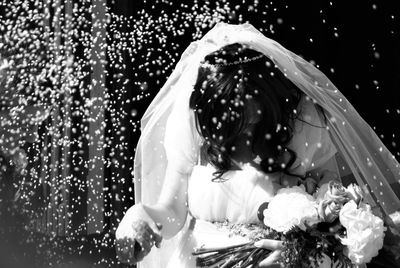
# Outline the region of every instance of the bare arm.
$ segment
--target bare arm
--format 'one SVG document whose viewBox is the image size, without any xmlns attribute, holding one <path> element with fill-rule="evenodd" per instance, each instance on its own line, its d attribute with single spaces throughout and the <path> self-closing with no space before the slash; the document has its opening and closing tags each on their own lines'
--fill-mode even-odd
<svg viewBox="0 0 400 268">
<path fill-rule="evenodd" d="M 187 198 L 188 178 L 190 174 L 181 173 L 172 169 L 168 169 L 165 178 L 161 194 L 158 201 L 155 205 L 145 205 L 145 210 L 154 221 L 162 225 L 162 235 L 166 238 L 170 238 L 177 234 L 180 231 L 184 224 L 188 213 Z"/>
<path fill-rule="evenodd" d="M 180 173 L 173 169 L 167 170 L 161 194 L 158 202 L 154 205 L 137 204 L 128 209 L 118 227 L 116 231 L 116 243 L 117 255 L 120 261 L 125 263 L 134 264 L 142 260 L 151 250 L 153 246 L 159 247 L 163 238 L 170 238 L 177 234 L 182 228 L 185 222 L 188 213 L 187 204 L 187 184 L 188 174 Z"/>
</svg>

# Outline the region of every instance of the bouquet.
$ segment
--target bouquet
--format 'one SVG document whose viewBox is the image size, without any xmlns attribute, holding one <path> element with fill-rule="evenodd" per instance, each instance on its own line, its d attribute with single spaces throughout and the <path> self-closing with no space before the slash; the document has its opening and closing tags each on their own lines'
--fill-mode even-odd
<svg viewBox="0 0 400 268">
<path fill-rule="evenodd" d="M 377 256 L 378 252 L 383 246 L 383 240 L 386 229 L 382 219 L 373 214 L 370 206 L 363 201 L 363 191 L 353 183 L 346 188 L 335 180 L 323 185 L 312 195 L 306 192 L 303 185 L 280 189 L 271 201 L 260 206 L 259 211 L 260 223 L 256 227 L 252 226 L 252 235 L 248 236 L 250 242 L 244 244 L 220 248 L 209 248 L 201 247 L 193 252 L 199 267 L 222 267 L 226 268 L 255 267 L 272 252 L 268 249 L 256 247 L 254 243 L 262 239 L 273 239 L 283 241 L 281 264 L 285 267 L 319 267 L 322 263 L 326 264 L 327 260 L 343 267 L 351 267 L 370 262 L 373 257 Z"/>
</svg>

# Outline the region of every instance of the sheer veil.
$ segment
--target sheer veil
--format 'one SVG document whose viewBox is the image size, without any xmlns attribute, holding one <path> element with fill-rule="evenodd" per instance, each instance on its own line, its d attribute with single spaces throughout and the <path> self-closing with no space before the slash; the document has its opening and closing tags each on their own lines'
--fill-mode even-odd
<svg viewBox="0 0 400 268">
<path fill-rule="evenodd" d="M 371 128 L 361 117 L 350 103 L 325 75 L 311 64 L 274 41 L 266 37 L 250 24 L 232 25 L 223 23 L 219 23 L 200 40 L 190 44 L 183 54 L 175 69 L 161 90 L 148 108 L 141 121 L 141 127 L 142 133 L 136 150 L 135 165 L 135 193 L 136 203 L 153 204 L 157 201 L 163 182 L 167 164 L 166 152 L 163 143 L 167 120 L 173 107 L 177 105 L 182 106 L 182 111 L 189 114 L 189 98 L 196 78 L 199 65 L 206 55 L 228 44 L 237 43 L 246 44 L 269 57 L 286 76 L 302 91 L 322 107 L 327 116 L 329 132 L 341 157 L 347 163 L 357 182 L 364 190 L 371 205 L 379 207 L 384 216 L 400 211 L 400 201 L 392 189 L 394 185 L 400 183 L 400 165 Z M 168 258 L 168 254 L 177 246 L 179 236 L 163 243 L 162 249 L 155 249 L 140 267 L 162 267 L 161 263 Z"/>
</svg>

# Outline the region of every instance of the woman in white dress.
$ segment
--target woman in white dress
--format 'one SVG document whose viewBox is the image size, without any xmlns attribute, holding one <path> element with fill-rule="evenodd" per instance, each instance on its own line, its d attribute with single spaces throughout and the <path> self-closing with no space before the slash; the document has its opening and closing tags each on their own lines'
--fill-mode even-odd
<svg viewBox="0 0 400 268">
<path fill-rule="evenodd" d="M 280 187 L 304 184 L 309 192 L 313 192 L 317 184 L 340 178 L 335 158 L 336 152 L 343 158 L 359 184 L 369 186 L 371 190 L 369 201 L 381 208 L 386 215 L 400 209 L 400 203 L 389 185 L 397 181 L 399 172 L 398 164 L 369 127 L 359 116 L 343 96 L 320 71 L 297 56 L 261 34 L 250 25 L 235 25 L 219 24 L 201 40 L 192 44 L 184 53 L 174 72 L 148 109 L 142 121 L 142 135 L 137 148 L 135 163 L 135 197 L 138 203 L 127 211 L 116 232 L 118 256 L 122 262 L 135 263 L 143 260 L 141 267 L 195 267 L 195 259 L 190 255 L 196 246 L 225 246 L 245 241 L 246 237 L 232 236 L 220 223 L 236 224 L 257 222 L 257 211 L 260 205 L 270 199 Z M 280 259 L 280 241 L 264 240 L 260 246 L 269 248 L 274 252 L 260 263 L 258 267 L 273 267 Z M 373 193 L 378 187 L 388 195 L 377 197 Z"/>
</svg>

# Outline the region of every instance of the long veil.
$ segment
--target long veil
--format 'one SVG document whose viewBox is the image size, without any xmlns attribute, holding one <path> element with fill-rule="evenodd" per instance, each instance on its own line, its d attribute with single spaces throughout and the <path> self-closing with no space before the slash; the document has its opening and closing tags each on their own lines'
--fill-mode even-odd
<svg viewBox="0 0 400 268">
<path fill-rule="evenodd" d="M 166 153 L 163 144 L 167 120 L 173 107 L 177 105 L 188 105 L 192 88 L 195 82 L 199 65 L 206 55 L 228 44 L 237 43 L 246 44 L 269 57 L 286 76 L 303 92 L 321 106 L 327 116 L 330 135 L 337 148 L 338 152 L 350 169 L 358 184 L 367 192 L 368 200 L 371 205 L 379 208 L 385 217 L 400 210 L 400 200 L 393 191 L 392 187 L 400 183 L 400 168 L 399 164 L 368 124 L 361 117 L 345 97 L 322 72 L 300 57 L 283 47 L 278 43 L 266 37 L 250 24 L 232 25 L 223 23 L 219 23 L 200 40 L 190 44 L 183 54 L 175 69 L 161 90 L 148 108 L 141 121 L 141 136 L 136 150 L 134 176 L 135 180 L 135 197 L 136 203 L 152 204 L 156 203 L 161 190 L 167 165 Z M 178 246 L 179 236 L 163 242 L 161 249 L 154 249 L 140 267 L 163 267 L 170 256 L 171 252 Z M 188 108 L 182 111 L 190 112 Z"/>
</svg>

